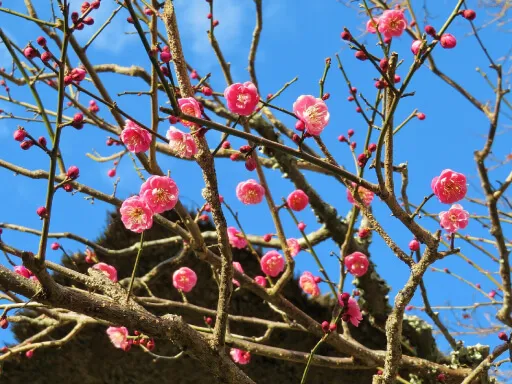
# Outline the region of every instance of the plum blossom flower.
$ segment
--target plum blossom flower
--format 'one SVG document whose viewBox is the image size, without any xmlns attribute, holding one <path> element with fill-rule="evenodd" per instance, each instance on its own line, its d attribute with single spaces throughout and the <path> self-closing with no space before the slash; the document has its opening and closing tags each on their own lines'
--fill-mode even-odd
<svg viewBox="0 0 512 384">
<path fill-rule="evenodd" d="M 299 281 L 299 285 L 305 293 L 312 295 L 314 297 L 318 296 L 320 294 L 320 290 L 316 281 L 315 276 L 310 272 L 306 271 L 300 276 Z"/>
<path fill-rule="evenodd" d="M 126 327 L 109 327 L 106 331 L 107 335 L 109 336 L 110 340 L 115 347 L 121 349 L 126 350 L 131 344 L 131 340 L 128 339 L 129 333 Z"/>
<path fill-rule="evenodd" d="M 254 279 L 256 283 L 264 288 L 266 287 L 267 283 L 267 279 L 263 276 L 256 276 Z"/>
<path fill-rule="evenodd" d="M 350 273 L 357 277 L 360 277 L 367 273 L 369 262 L 367 256 L 360 252 L 355 252 L 351 254 L 346 256 L 345 255 L 344 263 L 346 267 Z"/>
<path fill-rule="evenodd" d="M 372 34 L 374 34 L 377 32 L 377 28 L 379 24 L 379 17 L 375 17 L 368 20 L 366 26 L 366 31 Z"/>
<path fill-rule="evenodd" d="M 299 189 L 296 190 L 292 192 L 291 192 L 287 198 L 287 204 L 292 210 L 296 211 L 300 211 L 304 209 L 309 203 L 309 198 L 305 192 Z"/>
<path fill-rule="evenodd" d="M 125 227 L 133 232 L 140 233 L 152 227 L 153 223 L 153 212 L 144 199 L 138 196 L 132 196 L 124 201 L 120 209 L 121 219 Z"/>
<path fill-rule="evenodd" d="M 32 272 L 25 267 L 21 265 L 19 266 L 15 266 L 14 268 L 14 272 L 26 278 L 30 278 L 32 276 Z"/>
<path fill-rule="evenodd" d="M 284 257 L 275 250 L 271 250 L 264 255 L 261 259 L 260 264 L 262 270 L 267 276 L 275 277 L 281 273 L 284 269 L 285 263 Z"/>
<path fill-rule="evenodd" d="M 357 302 L 354 298 L 350 297 L 347 302 L 348 306 L 344 311 L 342 317 L 343 321 L 352 323 L 357 328 L 359 324 L 363 318 L 359 306 Z M 338 301 L 341 307 L 345 305 L 342 299 L 342 295 L 339 295 Z"/>
<path fill-rule="evenodd" d="M 101 262 L 92 266 L 93 269 L 98 270 L 102 272 L 114 283 L 118 281 L 117 272 L 116 268 L 112 266 L 102 262 Z"/>
<path fill-rule="evenodd" d="M 434 193 L 438 198 L 441 203 L 452 204 L 461 200 L 464 198 L 467 192 L 467 184 L 465 175 L 456 172 L 449 169 L 446 169 L 441 172 L 440 176 L 434 178 L 431 183 L 431 187 Z"/>
<path fill-rule="evenodd" d="M 242 273 L 244 273 L 244 271 L 240 263 L 238 262 L 233 262 L 233 268 L 239 272 Z M 233 278 L 232 281 L 233 284 L 239 287 L 240 285 L 239 281 Z"/>
<path fill-rule="evenodd" d="M 182 98 L 178 100 L 179 107 L 184 114 L 197 117 L 197 118 L 201 118 L 202 114 L 202 108 L 198 101 L 191 97 L 186 98 Z M 193 128 L 198 126 L 196 123 L 188 121 L 184 119 L 180 119 L 181 123 L 189 128 Z"/>
<path fill-rule="evenodd" d="M 458 229 L 463 229 L 468 226 L 469 220 L 469 213 L 464 210 L 462 206 L 458 204 L 453 204 L 448 211 L 444 211 L 439 213 L 440 223 L 441 227 L 445 229 L 449 233 L 455 233 Z"/>
<path fill-rule="evenodd" d="M 352 187 L 357 189 L 357 193 L 360 199 L 367 208 L 371 203 L 374 197 L 374 193 L 371 191 L 361 186 L 357 187 L 356 183 L 352 183 Z M 354 196 L 352 192 L 347 188 L 346 192 L 347 194 L 347 198 L 350 203 L 354 205 L 358 205 L 359 204 L 354 198 Z"/>
<path fill-rule="evenodd" d="M 122 132 L 120 136 L 121 140 L 125 145 L 130 152 L 138 153 L 147 151 L 150 146 L 152 138 L 150 133 L 139 126 L 131 120 L 126 120 L 125 127 Z"/>
<path fill-rule="evenodd" d="M 172 278 L 174 287 L 186 293 L 190 292 L 193 289 L 197 282 L 197 276 L 195 272 L 191 269 L 187 267 L 181 267 L 180 269 L 176 270 L 173 274 Z"/>
<path fill-rule="evenodd" d="M 236 83 L 229 86 L 225 89 L 224 93 L 227 103 L 228 109 L 232 112 L 243 116 L 247 116 L 253 113 L 259 101 L 259 95 L 256 86 L 251 82 L 246 82 L 244 83 Z"/>
<path fill-rule="evenodd" d="M 262 201 L 265 194 L 265 190 L 255 179 L 251 179 L 239 183 L 236 188 L 236 194 L 238 199 L 243 203 L 247 205 L 251 205 L 258 204 Z"/>
<path fill-rule="evenodd" d="M 288 249 L 289 249 L 290 253 L 291 256 L 294 257 L 300 252 L 301 248 L 301 247 L 297 239 L 293 238 L 290 238 L 286 240 Z"/>
<path fill-rule="evenodd" d="M 383 34 L 387 38 L 398 37 L 402 35 L 407 26 L 407 21 L 404 15 L 403 10 L 385 10 L 379 19 L 378 28 L 379 32 Z"/>
<path fill-rule="evenodd" d="M 240 231 L 233 227 L 228 227 L 227 230 L 230 245 L 235 248 L 242 249 L 246 247 L 247 246 L 247 242 Z"/>
<path fill-rule="evenodd" d="M 189 159 L 193 157 L 197 152 L 197 147 L 195 141 L 190 133 L 185 133 L 178 129 L 173 126 L 171 126 L 167 132 L 166 136 L 169 141 L 169 146 L 173 154 L 182 158 Z"/>
<path fill-rule="evenodd" d="M 233 361 L 238 364 L 245 365 L 249 363 L 251 359 L 251 355 L 250 352 L 241 350 L 236 348 L 231 348 L 230 353 L 230 355 Z"/>
<path fill-rule="evenodd" d="M 155 213 L 161 213 L 173 209 L 178 201 L 179 190 L 174 180 L 166 176 L 151 176 L 141 185 L 140 194 L 141 197 L 153 211 Z"/>
<path fill-rule="evenodd" d="M 304 122 L 306 128 L 308 133 L 315 136 L 319 135 L 324 129 L 329 122 L 330 115 L 327 106 L 323 100 L 310 95 L 301 95 L 293 105 L 293 110 L 295 115 Z"/>
</svg>

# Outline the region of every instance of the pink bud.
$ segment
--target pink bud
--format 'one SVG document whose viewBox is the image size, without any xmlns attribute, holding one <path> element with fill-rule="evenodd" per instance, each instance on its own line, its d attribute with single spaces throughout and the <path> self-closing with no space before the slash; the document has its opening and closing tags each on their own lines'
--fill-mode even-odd
<svg viewBox="0 0 512 384">
<path fill-rule="evenodd" d="M 151 8 L 145 7 L 143 11 L 145 15 L 150 16 L 152 16 L 153 15 L 153 11 L 150 9 Z"/>
<path fill-rule="evenodd" d="M 42 136 L 38 138 L 38 142 L 42 147 L 46 148 L 47 144 L 47 141 L 45 137 Z"/>
<path fill-rule="evenodd" d="M 267 283 L 267 281 L 265 277 L 261 276 L 256 276 L 254 279 L 256 283 L 264 288 L 266 287 Z"/>
<path fill-rule="evenodd" d="M 421 45 L 422 47 L 423 41 L 421 40 L 414 40 L 411 46 L 411 50 L 414 55 L 418 55 L 418 54 L 420 51 Z"/>
<path fill-rule="evenodd" d="M 326 333 L 330 332 L 329 331 L 329 327 L 330 325 L 328 321 L 323 321 L 321 324 L 322 330 Z"/>
<path fill-rule="evenodd" d="M 424 29 L 427 34 L 433 37 L 437 36 L 436 35 L 436 31 L 435 28 L 430 25 L 425 26 L 425 29 Z"/>
<path fill-rule="evenodd" d="M 441 46 L 446 49 L 451 49 L 455 47 L 457 43 L 456 38 L 452 35 L 448 33 L 446 33 L 441 36 L 440 41 Z"/>
<path fill-rule="evenodd" d="M 219 25 L 219 21 L 218 20 L 214 20 L 213 23 L 213 27 L 215 27 Z"/>
<path fill-rule="evenodd" d="M 1 319 L 0 317 L 0 328 L 5 329 L 7 328 L 9 324 L 7 319 L 6 317 L 2 317 Z"/>
<path fill-rule="evenodd" d="M 333 323 L 329 325 L 329 331 L 332 332 L 336 331 L 337 327 L 338 326 L 334 323 Z"/>
<path fill-rule="evenodd" d="M 160 58 L 162 62 L 167 63 L 171 61 L 172 60 L 172 56 L 170 52 L 166 51 L 162 51 L 160 54 Z"/>
<path fill-rule="evenodd" d="M 368 150 L 371 152 L 375 152 L 377 148 L 377 145 L 375 143 L 371 143 L 370 145 L 369 143 Z"/>
<path fill-rule="evenodd" d="M 27 140 L 20 143 L 20 145 L 21 149 L 26 150 L 30 149 L 34 144 L 34 141 L 30 140 Z"/>
<path fill-rule="evenodd" d="M 19 128 L 14 132 L 13 136 L 16 141 L 20 142 L 24 140 L 27 136 L 26 130 Z"/>
<path fill-rule="evenodd" d="M 491 290 L 488 295 L 490 298 L 494 298 L 496 296 L 496 292 L 495 290 Z"/>
<path fill-rule="evenodd" d="M 341 34 L 341 38 L 344 40 L 351 40 L 352 38 L 351 33 L 347 31 L 343 31 Z"/>
<path fill-rule="evenodd" d="M 498 337 L 500 340 L 508 342 L 509 339 L 505 332 L 500 332 L 498 335 Z"/>
<path fill-rule="evenodd" d="M 387 71 L 389 64 L 389 62 L 387 58 L 384 58 L 380 60 L 379 65 L 382 71 Z"/>
<path fill-rule="evenodd" d="M 37 57 L 38 54 L 36 50 L 33 48 L 29 46 L 28 45 L 23 51 L 24 56 L 29 59 L 31 59 Z"/>
<path fill-rule="evenodd" d="M 33 348 L 32 350 L 29 350 L 25 352 L 25 356 L 30 359 L 31 358 L 33 357 L 34 352 Z"/>
<path fill-rule="evenodd" d="M 355 149 L 357 145 L 356 142 L 352 142 L 351 141 L 350 146 L 353 151 Z"/>
<path fill-rule="evenodd" d="M 37 208 L 36 212 L 38 216 L 39 215 L 42 218 L 46 216 L 47 215 L 47 211 L 46 207 L 42 206 L 38 208 Z"/>
<path fill-rule="evenodd" d="M 353 129 L 349 129 L 347 132 L 347 134 L 349 138 L 353 136 L 355 132 L 354 131 Z"/>
<path fill-rule="evenodd" d="M 357 114 L 358 113 L 361 113 L 362 112 L 362 108 L 358 106 L 356 109 Z"/>
<path fill-rule="evenodd" d="M 198 73 L 194 70 L 192 70 L 190 74 L 190 78 L 193 79 L 198 79 L 199 77 Z"/>
<path fill-rule="evenodd" d="M 326 93 L 322 96 L 322 100 L 324 100 L 324 101 L 328 99 L 329 99 L 330 95 L 330 93 Z"/>
<path fill-rule="evenodd" d="M 446 378 L 446 375 L 443 373 L 441 373 L 437 375 L 437 380 L 441 382 L 445 382 Z"/>
<path fill-rule="evenodd" d="M 111 177 L 115 177 L 116 175 L 116 169 L 112 168 L 114 169 L 109 169 L 107 173 L 108 176 Z"/>
<path fill-rule="evenodd" d="M 97 1 L 93 1 L 90 6 L 91 6 L 92 9 L 98 9 L 100 6 L 100 1 L 102 0 L 95 0 Z"/>
<path fill-rule="evenodd" d="M 303 222 L 299 222 L 297 226 L 300 231 L 304 231 L 306 227 L 306 224 Z"/>
<path fill-rule="evenodd" d="M 401 81 L 401 77 L 400 76 L 395 74 L 394 79 L 394 81 L 395 83 L 399 83 Z"/>
<path fill-rule="evenodd" d="M 64 185 L 63 188 L 66 192 L 72 192 L 74 188 L 73 187 L 71 184 L 68 183 Z"/>
<path fill-rule="evenodd" d="M 51 244 L 51 249 L 54 250 L 58 250 L 60 248 L 60 244 L 57 242 L 55 242 Z"/>
<path fill-rule="evenodd" d="M 224 141 L 222 144 L 222 148 L 225 149 L 230 149 L 231 147 L 231 145 L 229 141 Z"/>
<path fill-rule="evenodd" d="M 263 240 L 266 242 L 270 242 L 272 238 L 273 235 L 271 234 L 266 234 L 263 236 Z"/>
<path fill-rule="evenodd" d="M 208 87 L 204 86 L 202 88 L 202 92 L 206 97 L 207 95 L 207 97 L 212 95 L 213 93 L 212 89 Z"/>
<path fill-rule="evenodd" d="M 67 171 L 67 176 L 68 178 L 73 180 L 79 177 L 79 168 L 75 166 L 70 166 Z"/>
<path fill-rule="evenodd" d="M 363 51 L 360 50 L 356 51 L 355 56 L 358 59 L 362 61 L 364 61 L 368 59 L 367 55 L 363 52 Z"/>
<path fill-rule="evenodd" d="M 476 12 L 473 10 L 469 9 L 462 11 L 462 16 L 466 19 L 471 21 L 475 19 L 476 17 Z"/>
<path fill-rule="evenodd" d="M 348 95 L 347 100 L 350 102 L 354 101 L 354 97 L 353 96 L 349 96 Z"/>
<path fill-rule="evenodd" d="M 339 137 L 338 135 L 338 141 L 342 142 L 346 142 L 347 140 L 345 136 L 344 135 L 340 135 Z"/>
<path fill-rule="evenodd" d="M 426 117 L 427 116 L 423 113 L 420 112 L 416 114 L 416 117 L 420 120 L 424 120 Z"/>
<path fill-rule="evenodd" d="M 37 41 L 38 45 L 42 46 L 42 47 L 46 46 L 47 42 L 45 38 L 43 36 L 39 36 L 36 41 Z"/>
<path fill-rule="evenodd" d="M 358 231 L 358 236 L 361 238 L 366 238 L 370 233 L 370 229 L 366 228 L 360 228 Z"/>
<path fill-rule="evenodd" d="M 245 166 L 248 171 L 253 171 L 255 170 L 257 165 L 255 159 L 251 156 L 252 157 L 248 157 L 245 162 Z"/>
<path fill-rule="evenodd" d="M 305 123 L 301 120 L 297 120 L 295 124 L 296 131 L 297 130 L 302 132 L 303 130 L 304 132 L 305 127 Z"/>
<path fill-rule="evenodd" d="M 414 239 L 410 241 L 409 245 L 409 249 L 412 251 L 418 251 L 420 247 L 420 243 L 415 239 Z"/>
</svg>

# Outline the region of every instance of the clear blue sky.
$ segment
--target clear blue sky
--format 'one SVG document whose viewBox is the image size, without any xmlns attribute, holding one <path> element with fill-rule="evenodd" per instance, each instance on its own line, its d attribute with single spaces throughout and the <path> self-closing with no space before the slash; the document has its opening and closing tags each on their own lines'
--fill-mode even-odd
<svg viewBox="0 0 512 384">
<path fill-rule="evenodd" d="M 288 109 L 300 94 L 318 94 L 318 81 L 322 74 L 325 58 L 340 54 L 352 83 L 372 101 L 375 96 L 374 79 L 376 75 L 370 63 L 357 61 L 339 36 L 345 25 L 355 36 L 362 34 L 365 17 L 335 0 L 313 2 L 284 0 L 277 2 L 264 1 L 264 25 L 256 63 L 261 95 L 274 92 L 297 75 L 299 79 L 275 103 Z M 408 161 L 410 174 L 409 195 L 411 202 L 418 203 L 430 192 L 430 180 L 447 167 L 468 175 L 470 197 L 481 197 L 473 156 L 474 150 L 482 147 L 488 127 L 488 121 L 464 99 L 423 67 L 409 86 L 417 93 L 401 102 L 396 117 L 397 123 L 417 108 L 428 116 L 424 122 L 414 119 L 397 135 L 395 163 Z M 216 34 L 225 56 L 230 63 L 234 80 L 238 82 L 248 81 L 247 58 L 255 19 L 253 3 L 249 1 L 215 0 L 215 16 L 220 22 Z M 494 100 L 492 91 L 474 68 L 481 67 L 489 73 L 487 61 L 478 47 L 466 20 L 458 18 L 448 30 L 458 38 L 458 46 L 452 50 L 435 49 L 434 55 L 438 66 L 470 91 L 477 93 L 480 101 Z M 215 90 L 223 91 L 225 83 L 206 36 L 208 6 L 204 0 L 175 0 L 187 60 L 202 74 L 212 72 L 211 82 Z M 63 135 L 62 150 L 66 164 L 80 166 L 80 181 L 106 193 L 112 193 L 113 181 L 106 173 L 112 164 L 93 162 L 84 153 L 95 150 L 104 155 L 112 154 L 118 147 L 105 147 L 106 132 L 87 125 L 82 131 L 67 129 Z M 355 105 L 346 101 L 348 93 L 340 72 L 333 64 L 325 87 L 332 97 L 327 101 L 332 120 L 321 136 L 341 164 L 353 170 L 353 162 L 347 147 L 337 142 L 336 137 L 352 127 L 360 149 L 367 133 L 363 118 L 355 112 Z M 29 180 L 0 168 L 1 221 L 40 229 L 41 223 L 34 211 L 44 204 L 46 181 Z M 74 195 L 58 192 L 50 231 L 69 231 L 93 239 L 102 233 L 109 206 L 100 202 L 90 203 L 80 194 Z M 124 33 L 135 30 L 125 20 L 128 12 L 121 12 L 90 49 L 89 56 L 93 64 L 112 63 L 128 66 L 133 64 L 150 68 L 137 35 Z M 217 168 L 220 180 L 220 192 L 239 214 L 245 230 L 253 235 L 273 232 L 270 214 L 260 208 L 267 205 L 243 207 L 236 199 L 234 191 L 238 182 L 255 177 L 240 164 L 218 159 Z M 428 271 L 425 278 L 432 304 L 470 304 L 487 299 L 450 276 Z M 180 189 L 181 200 L 186 206 L 195 207 L 203 203 L 200 192 L 203 185 L 198 165 L 160 156 L 159 161 L 164 170 L 170 170 Z M 17 123 L 3 118 L 0 122 L 0 137 L 3 141 L 1 158 L 31 169 L 48 169 L 48 159 L 35 148 L 25 153 L 11 137 Z M 377 264 L 378 271 L 392 287 L 391 300 L 409 276 L 407 271 L 376 234 L 371 247 L 372 260 Z M 350 209 L 343 187 L 325 177 L 307 173 L 308 180 L 318 188 L 325 200 L 337 208 L 340 215 L 345 216 Z M 0 12 L 0 26 L 20 47 L 40 35 L 35 25 Z M 398 221 L 390 217 L 388 208 L 376 199 L 373 204 L 374 212 L 399 245 L 406 249 L 411 236 Z M 493 58 L 505 57 L 511 47 L 509 36 L 490 25 L 481 34 Z M 434 265 L 440 268 L 446 267 L 473 282 L 480 282 L 486 292 L 495 287 L 458 257 L 453 256 Z M 129 159 L 125 157 L 117 171 L 122 180 L 118 187 L 118 196 L 124 198 L 138 191 L 140 183 Z M 147 96 L 124 96 L 116 99 L 120 107 L 147 124 L 150 120 Z M 124 90 L 145 91 L 147 86 L 141 81 L 115 75 L 101 74 L 112 95 Z M 457 1 L 427 1 L 431 24 L 439 28 Z M 31 251 L 37 251 L 38 237 L 5 230 L 2 239 L 11 245 Z M 99 11 L 93 12 L 96 24 L 76 33 L 79 40 L 85 42 L 116 6 L 114 2 L 104 0 Z M 397 72 L 404 77 L 412 59 L 410 37 L 404 36 L 393 42 L 393 48 L 404 62 Z M 328 252 L 339 251 L 333 242 L 325 242 L 316 248 L 332 278 L 338 278 L 337 262 Z M 267 171 L 275 200 L 285 196 L 295 188 L 276 171 Z M 496 271 L 496 266 L 485 256 L 460 242 L 464 253 L 485 268 Z M 297 258 L 297 273 L 308 269 L 317 274 L 316 267 L 308 253 L 302 251 Z M 55 110 L 57 93 L 43 85 L 38 85 L 46 108 Z M 493 155 L 502 160 L 512 147 L 504 134 L 497 141 Z M 12 98 L 33 102 L 27 90 L 10 83 Z M 310 209 L 298 214 L 311 231 L 319 227 Z M 475 236 L 486 236 L 486 231 L 474 220 L 464 232 Z M 299 233 L 287 216 L 283 215 L 287 237 L 299 237 Z M 42 124 L 23 124 L 34 136 L 47 135 Z M 496 344 L 496 338 L 463 337 L 469 345 L 478 342 Z M 71 241 L 61 240 L 62 245 L 70 252 L 83 251 L 83 246 Z M 11 60 L 2 45 L 0 51 L 0 65 L 11 69 Z M 14 0 L 4 0 L 3 6 L 24 12 L 22 3 Z M 361 37 L 376 55 L 380 55 L 373 36 Z M 447 207 L 433 200 L 426 205 L 430 212 L 439 212 Z M 28 113 L 1 101 L 0 108 L 19 115 Z M 447 311 L 440 316 L 452 327 L 458 328 L 454 317 Z M 492 18 L 478 8 L 477 26 Z M 42 17 L 48 14 L 47 3 L 34 1 Z M 415 1 L 417 17 L 424 20 L 423 1 Z M 212 146 L 218 142 L 221 133 L 209 132 L 207 137 Z M 100 116 L 112 122 L 107 109 L 100 105 Z M 493 173 L 493 180 L 503 179 L 506 168 Z M 423 218 L 420 223 L 434 230 L 436 224 Z M 466 202 L 465 206 L 474 214 L 484 212 Z M 50 259 L 59 260 L 62 254 L 49 250 Z M 285 114 L 281 119 L 292 127 L 293 119 Z M 411 304 L 422 306 L 418 293 Z M 484 325 L 490 325 L 480 314 L 476 318 Z M 168 123 L 161 123 L 160 133 L 167 131 Z M 73 8 L 78 9 L 82 1 L 72 0 Z M 502 116 L 502 125 L 511 123 L 507 116 Z M 3 331 L 0 338 L 8 340 L 10 335 Z M 235 146 L 243 143 L 232 139 Z M 473 7 L 477 1 L 467 1 Z M 441 348 L 447 344 L 440 340 Z M 72 62 L 79 65 L 74 56 Z"/>
</svg>

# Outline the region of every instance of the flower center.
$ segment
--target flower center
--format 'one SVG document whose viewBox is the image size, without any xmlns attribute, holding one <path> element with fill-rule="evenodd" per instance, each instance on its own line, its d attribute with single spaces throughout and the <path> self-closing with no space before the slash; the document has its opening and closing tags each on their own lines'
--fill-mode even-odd
<svg viewBox="0 0 512 384">
<path fill-rule="evenodd" d="M 132 208 L 130 212 L 129 211 L 129 216 L 132 222 L 137 224 L 141 224 L 144 220 L 144 211 L 142 208 L 138 207 L 136 208 Z"/>
<path fill-rule="evenodd" d="M 318 110 L 318 106 L 314 105 L 307 108 L 304 113 L 310 121 L 311 123 L 315 124 L 319 123 L 322 118 L 322 112 Z"/>
<path fill-rule="evenodd" d="M 251 100 L 251 96 L 249 94 L 241 93 L 237 95 L 237 103 L 239 107 L 245 107 L 246 104 Z"/>
<path fill-rule="evenodd" d="M 166 204 L 170 202 L 174 197 L 174 195 L 173 195 L 162 188 L 155 188 L 157 189 L 153 189 L 152 194 L 156 202 L 162 204 Z"/>
</svg>

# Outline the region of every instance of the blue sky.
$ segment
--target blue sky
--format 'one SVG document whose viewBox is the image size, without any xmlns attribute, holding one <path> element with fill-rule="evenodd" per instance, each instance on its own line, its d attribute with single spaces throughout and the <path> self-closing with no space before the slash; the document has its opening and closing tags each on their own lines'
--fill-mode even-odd
<svg viewBox="0 0 512 384">
<path fill-rule="evenodd" d="M 318 94 L 318 83 L 323 71 L 325 58 L 339 54 L 353 84 L 371 101 L 375 96 L 374 79 L 376 75 L 370 63 L 357 61 L 339 36 L 345 25 L 365 42 L 375 55 L 379 55 L 375 37 L 362 35 L 365 16 L 335 0 L 324 0 L 321 5 L 312 2 L 283 0 L 278 2 L 264 2 L 264 24 L 256 63 L 261 95 L 277 91 L 285 83 L 298 75 L 299 80 L 285 91 L 274 103 L 288 109 L 300 94 Z M 404 99 L 396 113 L 396 122 L 401 121 L 416 108 L 428 115 L 425 121 L 414 119 L 397 135 L 395 163 L 409 162 L 409 199 L 416 204 L 430 192 L 430 180 L 447 167 L 468 175 L 470 196 L 480 198 L 479 184 L 473 157 L 474 150 L 481 148 L 488 128 L 488 121 L 463 98 L 425 68 L 419 70 L 408 89 L 416 92 L 415 96 Z M 255 19 L 253 2 L 231 0 L 215 0 L 215 16 L 220 22 L 216 34 L 236 82 L 248 81 L 247 58 Z M 493 92 L 474 68 L 479 67 L 492 74 L 487 62 L 470 33 L 469 22 L 458 17 L 449 30 L 459 41 L 454 50 L 435 49 L 434 55 L 438 67 L 484 101 L 493 100 Z M 202 74 L 212 72 L 211 82 L 215 90 L 223 91 L 225 82 L 206 36 L 208 5 L 204 0 L 175 0 L 187 60 Z M 67 129 L 62 138 L 62 152 L 67 165 L 78 165 L 81 172 L 79 181 L 107 193 L 112 193 L 113 180 L 106 175 L 112 163 L 96 163 L 84 155 L 95 150 L 106 156 L 120 148 L 105 146 L 107 133 L 87 125 L 82 131 Z M 348 92 L 340 72 L 333 64 L 324 89 L 332 95 L 327 102 L 332 120 L 321 136 L 340 163 L 353 171 L 353 161 L 347 147 L 336 141 L 337 136 L 352 128 L 360 149 L 366 134 L 366 126 L 361 116 L 355 112 L 355 105 L 346 101 Z M 40 229 L 41 223 L 34 211 L 44 203 L 46 184 L 44 180 L 28 180 L 0 168 L 1 221 Z M 150 67 L 137 35 L 129 34 L 134 27 L 126 22 L 127 12 L 122 10 L 90 48 L 89 57 L 94 64 L 112 63 Z M 102 232 L 109 206 L 100 202 L 90 203 L 79 194 L 74 195 L 58 192 L 56 200 L 51 232 L 68 231 L 93 239 Z M 253 235 L 273 232 L 270 214 L 259 206 L 244 207 L 236 199 L 234 190 L 239 181 L 256 177 L 241 164 L 218 159 L 217 166 L 220 182 L 220 192 L 234 209 L 238 211 L 245 230 Z M 465 305 L 486 299 L 450 276 L 429 271 L 424 278 L 434 305 Z M 196 207 L 202 204 L 201 190 L 203 183 L 199 167 L 192 163 L 160 156 L 159 160 L 163 170 L 170 170 L 180 189 L 180 197 L 185 206 Z M 25 153 L 11 137 L 17 123 L 3 118 L 0 122 L 0 137 L 3 141 L 1 158 L 30 169 L 48 169 L 48 160 L 36 147 Z M 371 248 L 372 259 L 377 265 L 378 271 L 392 287 L 391 300 L 409 276 L 407 270 L 375 234 Z M 351 210 L 343 187 L 326 177 L 307 172 L 308 179 L 343 217 Z M 39 37 L 39 31 L 34 25 L 0 12 L 0 24 L 5 33 L 20 46 Z M 377 199 L 373 203 L 374 212 L 398 244 L 405 248 L 412 237 L 399 222 L 390 217 L 388 209 Z M 496 288 L 459 257 L 452 256 L 434 265 L 440 268 L 447 268 L 473 282 L 480 282 L 485 292 Z M 506 57 L 511 47 L 509 36 L 491 26 L 482 31 L 481 35 L 493 58 Z M 138 191 L 140 182 L 129 159 L 125 157 L 118 169 L 119 177 L 118 196 L 124 198 Z M 149 125 L 149 101 L 146 96 L 124 96 L 117 98 L 119 107 Z M 116 75 L 101 74 L 112 96 L 121 91 L 146 91 L 146 85 L 142 81 Z M 431 24 L 439 28 L 450 13 L 456 0 L 428 1 Z M 95 25 L 77 33 L 77 39 L 85 43 L 116 6 L 114 2 L 103 0 L 100 10 L 94 12 Z M 404 62 L 397 72 L 404 78 L 412 59 L 409 36 L 394 39 L 393 48 Z M 5 242 L 27 250 L 37 251 L 38 238 L 5 230 L 2 238 Z M 293 191 L 293 185 L 276 171 L 266 171 L 276 201 Z M 331 276 L 336 279 L 338 273 L 337 261 L 328 254 L 339 251 L 333 242 L 325 242 L 316 248 Z M 485 269 L 496 271 L 496 266 L 485 256 L 460 242 L 464 253 Z M 510 141 L 504 133 L 496 143 L 493 155 L 502 160 L 511 150 Z M 307 252 L 300 252 L 295 270 L 317 272 L 316 266 Z M 56 93 L 44 85 L 37 85 L 47 109 L 56 110 Z M 27 90 L 10 83 L 12 97 L 32 103 L 32 99 Z M 298 215 L 308 226 L 309 231 L 319 227 L 309 208 Z M 464 232 L 476 236 L 487 236 L 486 230 L 473 220 Z M 47 134 L 42 124 L 26 123 L 25 127 L 36 137 Z M 299 233 L 288 217 L 283 215 L 287 237 L 299 237 Z M 478 342 L 496 344 L 496 338 L 463 337 L 469 345 Z M 21 115 L 30 116 L 24 111 L 0 100 L 0 108 Z M 74 242 L 61 240 L 68 252 L 83 251 L 84 247 Z M 2 6 L 21 11 L 25 10 L 18 0 L 5 0 Z M 432 199 L 426 207 L 435 214 L 447 207 Z M 10 69 L 11 61 L 1 45 L 0 65 Z M 492 18 L 483 10 L 478 8 L 477 26 Z M 503 168 L 492 173 L 492 180 L 502 180 L 509 169 Z M 210 131 L 207 136 L 212 147 L 219 141 L 220 133 Z M 414 0 L 418 19 L 423 21 L 422 1 Z M 456 326 L 454 317 L 448 311 L 440 316 L 452 326 Z M 484 214 L 483 210 L 466 202 L 465 206 L 472 213 Z M 437 229 L 435 223 L 423 217 L 421 223 L 433 230 Z M 36 6 L 42 18 L 49 14 L 45 4 Z M 100 104 L 100 116 L 113 121 L 106 108 Z M 483 310 L 479 310 L 478 320 L 484 325 L 489 325 Z M 288 115 L 278 116 L 292 128 L 294 121 Z M 49 259 L 60 260 L 60 253 L 49 250 Z M 511 121 L 502 115 L 501 133 Z M 418 293 L 412 301 L 412 305 L 423 305 Z M 73 9 L 78 9 L 82 1 L 72 0 Z M 168 125 L 165 121 L 160 127 L 160 133 L 167 131 Z M 7 340 L 11 337 L 4 331 L 0 337 Z M 233 147 L 244 143 L 232 139 Z M 446 343 L 440 339 L 441 348 L 446 349 Z M 72 56 L 72 62 L 78 66 L 77 58 Z M 367 176 L 374 181 L 371 171 Z M 472 7 L 476 1 L 467 1 Z"/>
</svg>

